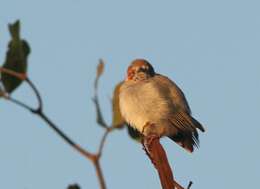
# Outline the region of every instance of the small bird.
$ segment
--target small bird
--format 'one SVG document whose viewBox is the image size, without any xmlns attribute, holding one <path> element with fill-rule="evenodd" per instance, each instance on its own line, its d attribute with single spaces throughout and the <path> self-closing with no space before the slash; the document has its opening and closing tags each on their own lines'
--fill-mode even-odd
<svg viewBox="0 0 260 189">
<path fill-rule="evenodd" d="M 188 151 L 193 152 L 194 146 L 198 147 L 199 143 L 199 138 L 197 130 L 198 129 L 204 132 L 205 130 L 199 122 L 191 116 L 191 111 L 187 101 L 181 89 L 172 81 L 168 78 L 155 72 L 151 64 L 147 61 L 143 59 L 135 59 L 130 65 L 127 70 L 127 76 L 120 88 L 119 97 L 119 105 L 122 116 L 130 126 L 134 128 L 144 136 L 155 135 L 159 137 L 167 136 Z"/>
</svg>

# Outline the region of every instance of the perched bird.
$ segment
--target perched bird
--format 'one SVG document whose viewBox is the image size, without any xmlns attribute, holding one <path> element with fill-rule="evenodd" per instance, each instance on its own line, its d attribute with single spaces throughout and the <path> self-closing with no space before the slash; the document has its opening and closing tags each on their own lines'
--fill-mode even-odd
<svg viewBox="0 0 260 189">
<path fill-rule="evenodd" d="M 156 73 L 150 63 L 143 59 L 135 59 L 127 69 L 127 76 L 120 88 L 119 97 L 119 105 L 121 113 L 123 117 L 129 125 L 136 129 L 145 136 L 148 136 L 153 134 L 160 137 L 167 136 L 171 139 L 190 152 L 193 152 L 193 148 L 194 146 L 198 147 L 199 143 L 199 138 L 197 130 L 205 131 L 202 125 L 195 119 L 191 115 L 191 111 L 187 101 L 182 91 L 175 83 L 165 76 Z"/>
</svg>

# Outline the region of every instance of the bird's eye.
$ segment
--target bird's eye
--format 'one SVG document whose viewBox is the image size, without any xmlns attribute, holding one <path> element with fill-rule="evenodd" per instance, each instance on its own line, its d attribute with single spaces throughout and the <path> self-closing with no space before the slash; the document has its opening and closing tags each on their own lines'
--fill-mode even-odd
<svg viewBox="0 0 260 189">
<path fill-rule="evenodd" d="M 140 67 L 138 71 L 139 72 L 146 72 L 148 70 L 144 67 Z"/>
</svg>

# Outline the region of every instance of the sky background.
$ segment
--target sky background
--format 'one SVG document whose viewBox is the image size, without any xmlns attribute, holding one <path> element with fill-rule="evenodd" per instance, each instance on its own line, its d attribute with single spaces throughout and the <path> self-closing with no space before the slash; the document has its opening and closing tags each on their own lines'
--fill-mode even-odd
<svg viewBox="0 0 260 189">
<path fill-rule="evenodd" d="M 182 89 L 186 95 L 194 116 L 204 125 L 207 131 L 200 135 L 201 147 L 191 155 L 167 138 L 161 140 L 167 152 L 170 164 L 173 168 L 176 179 L 185 187 L 191 179 L 194 183 L 192 189 L 217 188 L 259 188 L 260 130 L 259 122 L 260 92 L 260 1 L 225 0 L 211 1 L 207 0 L 185 1 L 168 0 L 163 1 L 139 0 L 124 1 L 114 0 L 107 1 L 73 0 L 40 1 L 28 0 L 0 0 L 0 58 L 4 61 L 9 36 L 7 24 L 20 18 L 22 25 L 22 35 L 30 44 L 32 52 L 29 58 L 29 75 L 38 87 L 43 97 L 45 113 L 51 118 L 71 137 L 90 151 L 96 151 L 103 131 L 95 122 L 95 110 L 91 99 L 93 95 L 93 85 L 98 59 L 103 58 L 106 63 L 105 72 L 100 81 L 100 91 L 99 95 L 106 120 L 111 123 L 111 114 L 110 99 L 115 85 L 124 78 L 127 67 L 134 58 L 146 58 L 154 67 L 156 71 L 173 79 Z M 69 184 L 78 183 L 84 189 L 95 189 L 99 187 L 93 166 L 66 144 L 38 118 L 21 108 L 0 99 L 0 188 L 27 189 L 65 189 Z M 160 182 L 155 170 L 138 143 L 130 140 L 125 130 L 112 132 L 107 141 L 101 162 L 108 189 L 130 188 L 160 189 Z M 26 85 L 22 85 L 13 95 L 21 100 L 33 105 L 36 101 Z"/>
</svg>

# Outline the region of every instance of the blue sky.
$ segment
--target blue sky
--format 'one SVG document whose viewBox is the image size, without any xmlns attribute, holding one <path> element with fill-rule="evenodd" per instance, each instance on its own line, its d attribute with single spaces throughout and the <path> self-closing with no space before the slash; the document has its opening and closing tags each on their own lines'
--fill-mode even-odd
<svg viewBox="0 0 260 189">
<path fill-rule="evenodd" d="M 260 142 L 259 112 L 260 80 L 259 74 L 260 66 L 260 22 L 259 1 L 222 0 L 216 1 L 199 0 L 195 1 L 152 1 L 142 0 L 122 1 L 56 0 L 34 1 L 2 0 L 0 8 L 0 56 L 3 63 L 9 36 L 7 24 L 20 18 L 22 24 L 22 36 L 28 40 L 32 49 L 29 61 L 29 75 L 43 94 L 45 112 L 67 133 L 79 143 L 92 152 L 96 149 L 103 131 L 95 124 L 95 110 L 92 102 L 95 68 L 100 57 L 106 61 L 105 72 L 100 82 L 100 97 L 106 120 L 111 123 L 111 113 L 110 100 L 114 85 L 123 79 L 128 65 L 134 58 L 145 58 L 149 60 L 157 72 L 166 75 L 175 81 L 184 90 L 194 115 L 206 128 L 207 132 L 200 135 L 201 147 L 191 155 L 167 139 L 162 139 L 176 178 L 185 187 L 191 179 L 194 183 L 192 189 L 211 188 L 257 188 L 259 176 Z M 1 128 L 0 137 L 0 188 L 16 188 L 37 189 L 52 188 L 61 189 L 72 183 L 79 183 L 83 189 L 99 187 L 92 164 L 76 153 L 59 138 L 38 118 L 16 106 L 1 100 L 0 105 Z M 130 139 L 124 130 L 112 133 L 109 137 L 101 161 L 108 188 L 144 188 L 155 189 L 160 188 L 160 183 L 156 172 L 139 145 Z M 25 84 L 15 92 L 14 96 L 33 105 L 35 100 Z"/>
</svg>

